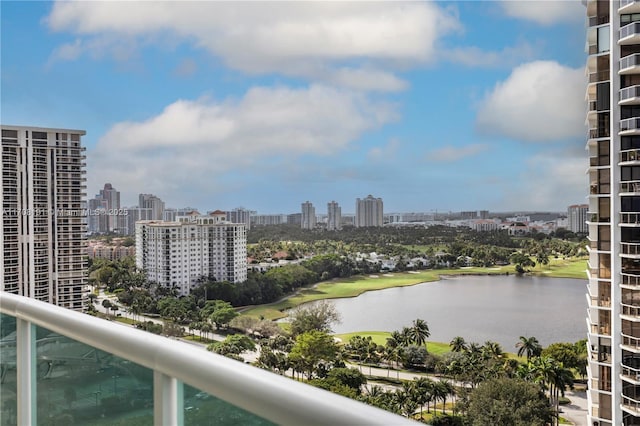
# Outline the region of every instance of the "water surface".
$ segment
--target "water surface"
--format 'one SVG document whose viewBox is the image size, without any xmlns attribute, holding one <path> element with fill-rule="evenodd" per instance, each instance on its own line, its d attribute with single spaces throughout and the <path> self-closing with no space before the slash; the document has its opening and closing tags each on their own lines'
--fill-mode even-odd
<svg viewBox="0 0 640 426">
<path fill-rule="evenodd" d="M 586 337 L 587 280 L 520 276 L 510 275 L 506 276 L 472 276 L 446 277 L 440 281 L 376 291 L 368 292 L 354 298 L 332 300 L 342 317 L 342 323 L 333 326 L 334 333 L 342 333 L 358 331 L 388 331 L 399 330 L 404 326 L 409 326 L 415 318 L 426 319 L 431 331 L 430 341 L 449 342 L 454 336 L 462 336 L 469 342 L 485 343 L 488 339 L 502 344 L 504 350 L 513 352 L 520 335 L 537 337 L 543 346 L 556 342 L 574 342 Z"/>
</svg>

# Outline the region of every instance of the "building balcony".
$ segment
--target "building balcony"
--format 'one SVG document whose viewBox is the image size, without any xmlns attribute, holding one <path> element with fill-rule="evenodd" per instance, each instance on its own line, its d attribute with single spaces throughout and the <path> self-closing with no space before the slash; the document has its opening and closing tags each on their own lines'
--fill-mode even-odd
<svg viewBox="0 0 640 426">
<path fill-rule="evenodd" d="M 627 45 L 640 43 L 640 22 L 632 22 L 620 28 L 619 32 L 618 45 Z"/>
<path fill-rule="evenodd" d="M 640 226 L 640 213 L 632 212 L 621 212 L 620 215 L 620 225 L 623 226 L 629 226 L 633 227 Z"/>
<path fill-rule="evenodd" d="M 638 354 L 640 354 L 640 338 L 635 337 L 624 334 L 621 334 L 622 339 L 621 344 L 622 349 Z"/>
<path fill-rule="evenodd" d="M 640 73 L 640 54 L 635 53 L 624 57 L 620 59 L 620 66 L 618 74 L 623 75 L 636 74 Z"/>
<path fill-rule="evenodd" d="M 636 0 L 620 0 L 618 11 L 620 14 L 624 14 L 639 13 L 640 11 L 640 1 Z"/>
<path fill-rule="evenodd" d="M 627 150 L 619 152 L 619 165 L 627 165 L 621 163 L 631 163 L 640 162 L 640 149 L 630 149 L 632 150 Z"/>
<path fill-rule="evenodd" d="M 619 98 L 618 105 L 636 105 L 640 104 L 640 85 L 637 85 L 628 87 L 619 90 Z"/>
<path fill-rule="evenodd" d="M 633 135 L 640 134 L 640 117 L 634 117 L 632 118 L 624 119 L 620 121 L 620 126 L 619 135 Z"/>
<path fill-rule="evenodd" d="M 622 410 L 626 412 L 635 416 L 640 416 L 640 401 L 635 400 L 628 396 L 622 395 L 622 401 L 621 406 Z"/>
<path fill-rule="evenodd" d="M 640 307 L 622 303 L 620 304 L 621 310 L 621 315 L 624 319 L 635 322 L 640 321 Z"/>
<path fill-rule="evenodd" d="M 587 302 L 589 307 L 602 308 L 610 308 L 611 306 L 611 302 L 609 298 L 599 298 L 588 293 L 586 294 L 587 298 Z"/>
<path fill-rule="evenodd" d="M 590 128 L 588 132 L 588 138 L 591 139 L 596 139 L 601 138 L 610 137 L 610 132 L 608 127 L 606 128 Z"/>
<path fill-rule="evenodd" d="M 625 272 L 621 273 L 621 286 L 631 289 L 636 289 L 640 288 L 640 271 L 635 273 Z"/>
<path fill-rule="evenodd" d="M 589 27 L 593 27 L 606 24 L 609 23 L 610 18 L 609 15 L 603 15 L 601 16 L 589 16 L 588 21 Z"/>
<path fill-rule="evenodd" d="M 141 423 L 161 425 L 197 424 L 214 420 L 216 424 L 252 424 L 256 425 L 287 424 L 413 424 L 409 420 L 371 406 L 220 356 L 186 343 L 173 340 L 31 299 L 0 291 L 0 309 L 3 325 L 0 348 L 3 377 L 0 387 L 1 395 L 14 395 L 13 401 L 3 405 L 3 418 L 14 424 L 29 425 L 52 421 L 62 424 L 73 418 L 78 425 L 98 419 L 105 424 L 133 416 Z M 8 327 L 15 322 L 13 331 Z"/>
<path fill-rule="evenodd" d="M 622 257 L 633 258 L 640 258 L 640 243 L 636 242 L 621 242 L 620 245 L 621 251 L 620 249 L 620 254 Z"/>
<path fill-rule="evenodd" d="M 624 182 L 620 182 L 619 190 L 621 194 L 632 195 L 640 193 L 640 181 L 626 181 Z"/>
</svg>

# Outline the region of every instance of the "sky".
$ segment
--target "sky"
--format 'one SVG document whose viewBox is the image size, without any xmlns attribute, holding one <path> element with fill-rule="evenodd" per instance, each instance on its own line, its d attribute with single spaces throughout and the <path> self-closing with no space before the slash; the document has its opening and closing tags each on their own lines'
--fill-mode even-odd
<svg viewBox="0 0 640 426">
<path fill-rule="evenodd" d="M 301 203 L 311 201 L 320 215 L 330 200 L 338 201 L 344 213 L 355 211 L 355 200 L 370 195 L 384 199 L 384 212 L 413 212 L 478 210 L 503 211 L 566 211 L 567 206 L 586 202 L 587 190 L 585 38 L 585 9 L 579 0 L 505 1 L 327 1 L 323 2 L 115 1 L 0 1 L 1 60 L 0 115 L 2 124 L 79 129 L 85 130 L 88 199 L 94 197 L 107 181 L 120 191 L 122 206 L 135 206 L 138 193 L 154 193 L 170 207 L 195 207 L 203 211 L 244 207 L 263 214 L 299 212 Z"/>
</svg>

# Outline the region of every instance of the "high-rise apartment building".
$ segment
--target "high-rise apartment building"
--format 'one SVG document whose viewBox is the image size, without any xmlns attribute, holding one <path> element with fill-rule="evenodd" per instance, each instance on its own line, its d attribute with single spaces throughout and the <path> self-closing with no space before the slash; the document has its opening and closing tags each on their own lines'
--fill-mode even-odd
<svg viewBox="0 0 640 426">
<path fill-rule="evenodd" d="M 165 208 L 165 203 L 158 197 L 152 194 L 139 194 L 139 199 L 138 208 L 148 208 L 152 210 L 152 220 L 163 220 L 163 216 Z"/>
<path fill-rule="evenodd" d="M 2 125 L 2 154 L 0 192 L 2 196 L 3 214 L 0 220 L 3 247 L 0 253 L 0 290 L 18 294 L 79 311 L 83 308 L 83 289 L 86 283 L 85 240 L 85 157 L 80 138 L 86 133 L 82 130 L 42 128 Z"/>
<path fill-rule="evenodd" d="M 375 198 L 371 195 L 368 195 L 365 199 L 356 198 L 355 227 L 377 227 L 383 225 L 383 202 L 381 198 Z"/>
<path fill-rule="evenodd" d="M 176 287 L 181 295 L 186 295 L 197 285 L 199 278 L 213 276 L 218 281 L 242 282 L 247 279 L 246 229 L 244 224 L 234 224 L 226 221 L 226 212 L 217 211 L 205 216 L 196 214 L 179 217 L 174 222 L 154 221 L 138 221 L 135 226 L 136 230 L 136 266 L 146 272 L 148 280 L 166 287 Z"/>
<path fill-rule="evenodd" d="M 587 213 L 589 209 L 589 205 L 585 204 L 579 205 L 572 205 L 568 207 L 567 214 L 568 224 L 568 228 L 571 232 L 578 233 L 586 234 L 588 231 L 587 222 Z"/>
<path fill-rule="evenodd" d="M 316 226 L 316 219 L 315 208 L 311 202 L 307 201 L 301 204 L 302 221 L 301 225 L 302 229 L 314 229 Z"/>
<path fill-rule="evenodd" d="M 590 192 L 587 223 L 589 244 L 588 343 L 588 425 L 640 425 L 640 132 L 640 1 L 631 0 L 611 1 L 585 0 L 588 19 L 587 42 L 588 50 L 587 69 L 588 79 L 587 92 L 588 108 L 587 112 Z"/>
<path fill-rule="evenodd" d="M 257 212 L 248 210 L 242 207 L 239 207 L 226 212 L 226 218 L 229 222 L 236 223 L 244 223 L 247 231 L 250 230 L 251 224 L 251 216 Z"/>
<path fill-rule="evenodd" d="M 342 221 L 341 208 L 337 202 L 332 201 L 327 204 L 327 230 L 340 230 L 342 227 Z"/>
<path fill-rule="evenodd" d="M 87 212 L 87 222 L 88 228 L 87 230 L 89 234 L 100 233 L 112 233 L 123 234 L 127 233 L 127 224 L 124 212 L 120 210 L 120 192 L 115 189 L 110 183 L 106 183 L 103 189 L 101 189 L 94 199 L 89 200 Z"/>
</svg>

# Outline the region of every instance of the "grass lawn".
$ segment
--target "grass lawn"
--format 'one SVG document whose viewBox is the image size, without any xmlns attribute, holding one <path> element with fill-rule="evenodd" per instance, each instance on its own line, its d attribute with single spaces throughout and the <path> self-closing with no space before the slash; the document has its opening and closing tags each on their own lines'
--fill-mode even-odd
<svg viewBox="0 0 640 426">
<path fill-rule="evenodd" d="M 116 317 L 115 321 L 125 323 L 131 325 L 135 324 L 137 322 L 132 319 L 124 317 Z"/>
<path fill-rule="evenodd" d="M 201 338 L 197 333 L 194 335 L 185 335 L 182 339 L 205 344 L 215 343 L 217 341 L 209 339 L 205 338 Z"/>
<path fill-rule="evenodd" d="M 530 272 L 533 274 L 543 276 L 558 278 L 571 278 L 586 279 L 587 259 L 585 258 L 573 258 L 571 259 L 551 259 L 550 264 L 541 267 L 537 266 Z"/>
</svg>

